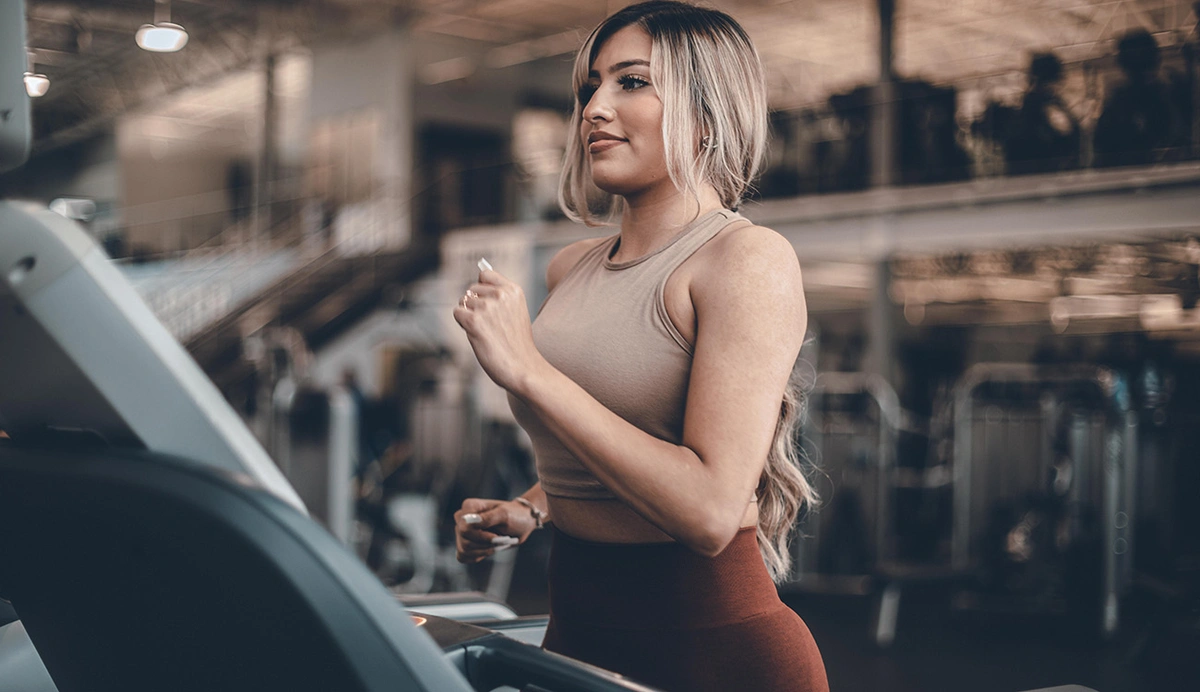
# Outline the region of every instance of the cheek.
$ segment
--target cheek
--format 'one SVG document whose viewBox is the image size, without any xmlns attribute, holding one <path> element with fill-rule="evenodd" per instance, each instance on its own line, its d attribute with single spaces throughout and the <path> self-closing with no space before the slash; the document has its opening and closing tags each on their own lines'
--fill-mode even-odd
<svg viewBox="0 0 1200 692">
<path fill-rule="evenodd" d="M 666 169 L 666 153 L 660 129 L 655 128 L 647 128 L 637 149 L 637 155 L 644 173 L 648 176 L 656 177 Z"/>
<path fill-rule="evenodd" d="M 641 142 L 643 151 L 648 154 L 656 154 L 660 156 L 664 154 L 665 148 L 663 141 L 662 127 L 663 121 L 661 103 L 655 97 L 652 102 L 644 104 L 643 108 L 636 114 L 638 130 L 641 135 Z"/>
</svg>

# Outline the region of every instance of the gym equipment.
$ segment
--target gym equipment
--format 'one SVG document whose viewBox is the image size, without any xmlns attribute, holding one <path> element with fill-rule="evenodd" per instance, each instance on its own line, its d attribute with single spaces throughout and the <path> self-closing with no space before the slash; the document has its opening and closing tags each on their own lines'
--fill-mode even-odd
<svg viewBox="0 0 1200 692">
<path fill-rule="evenodd" d="M 800 523 L 801 539 L 794 542 L 795 561 L 792 576 L 781 589 L 868 596 L 876 598 L 870 636 L 882 648 L 894 642 L 902 587 L 907 583 L 952 579 L 958 575 L 936 558 L 919 560 L 902 550 L 900 539 L 903 526 L 897 511 L 899 494 L 905 491 L 928 493 L 950 485 L 951 479 L 942 467 L 901 468 L 897 462 L 902 439 L 922 441 L 929 434 L 901 407 L 896 393 L 881 376 L 857 372 L 821 372 L 812 393 L 804 444 L 821 472 L 815 477 L 822 504 L 820 511 L 806 515 Z"/>
<path fill-rule="evenodd" d="M 501 685 L 559 690 L 648 690 L 627 680 L 491 631 L 429 615 L 419 629 L 393 595 L 326 531 L 285 503 L 235 475 L 183 460 L 140 451 L 29 449 L 7 441 L 0 448 L 0 550 L 7 556 L 0 568 L 0 594 L 12 602 L 59 690 L 176 689 L 492 690 Z"/>
<path fill-rule="evenodd" d="M 895 466 L 896 439 L 903 414 L 894 391 L 881 377 L 864 373 L 821 372 L 812 391 L 804 440 L 806 452 L 813 454 L 821 473 L 814 479 L 822 502 L 820 511 L 806 514 L 799 527 L 803 540 L 794 542 L 794 569 L 789 584 L 807 590 L 867 594 L 876 563 L 892 554 L 894 525 L 890 520 L 891 494 L 888 486 Z"/>
<path fill-rule="evenodd" d="M 303 512 L 304 505 L 286 479 L 197 364 L 159 322 L 94 241 L 72 221 L 31 204 L 0 201 L 0 369 L 0 427 L 14 439 L 30 442 L 41 439 L 61 444 L 67 437 L 81 447 L 110 446 L 147 449 L 186 457 L 248 476 Z"/>
<path fill-rule="evenodd" d="M 567 690 L 645 690 L 622 678 L 496 634 L 445 644 L 445 657 L 396 600 L 338 541 L 301 512 L 292 490 L 258 446 L 237 443 L 251 437 L 186 354 L 169 337 L 119 275 L 97 259 L 100 251 L 70 221 L 23 206 L 0 203 L 0 265 L 10 269 L 0 279 L 0 381 L 19 383 L 0 394 L 0 423 L 11 438 L 0 442 L 0 597 L 11 602 L 21 620 L 4 626 L 5 662 L 22 662 L 21 671 L 0 669 L 0 678 L 38 677 L 30 656 L 34 646 L 52 680 L 42 679 L 33 690 L 177 689 L 256 689 L 489 690 L 500 684 Z M 147 425 L 147 401 L 180 417 Z M 201 453 L 199 462 L 171 453 L 182 448 Z"/>
<path fill-rule="evenodd" d="M 971 367 L 955 387 L 953 564 L 959 570 L 976 572 L 992 582 L 991 592 L 1003 591 L 1010 597 L 1003 607 L 1075 609 L 1094 621 L 1102 637 L 1112 637 L 1119 625 L 1119 598 L 1132 582 L 1138 416 L 1130 408 L 1127 387 L 1119 374 L 1103 367 L 1081 366 L 1046 368 L 1023 364 L 984 363 Z M 968 594 L 967 605 L 981 600 Z"/>
<path fill-rule="evenodd" d="M 0 202 L 0 418 L 0 590 L 0 597 L 20 619 L 0 626 L 0 686 L 37 692 L 145 689 L 198 690 L 365 690 L 462 692 L 503 687 L 570 691 L 650 690 L 623 678 L 487 630 L 426 616 L 419 627 L 389 591 L 336 539 L 307 516 L 295 491 L 191 358 L 168 333 L 94 243 L 72 221 L 32 205 Z M 29 151 L 28 105 L 16 66 L 24 64 L 25 7 L 21 0 L 0 0 L 0 170 L 20 166 Z"/>
<path fill-rule="evenodd" d="M 29 154 L 32 141 L 30 102 L 24 84 L 23 75 L 27 60 L 25 31 L 26 27 L 24 2 L 20 0 L 3 0 L 0 4 L 0 68 L 0 115 L 0 174 L 23 165 Z"/>
</svg>

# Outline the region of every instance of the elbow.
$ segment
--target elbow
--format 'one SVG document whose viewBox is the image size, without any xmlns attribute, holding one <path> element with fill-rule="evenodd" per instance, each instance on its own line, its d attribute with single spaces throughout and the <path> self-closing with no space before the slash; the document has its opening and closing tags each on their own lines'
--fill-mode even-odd
<svg viewBox="0 0 1200 692">
<path fill-rule="evenodd" d="M 686 543 L 690 549 L 699 554 L 710 558 L 715 557 L 724 551 L 733 540 L 740 529 L 742 515 L 739 511 L 736 516 L 712 516 L 700 525 Z"/>
</svg>

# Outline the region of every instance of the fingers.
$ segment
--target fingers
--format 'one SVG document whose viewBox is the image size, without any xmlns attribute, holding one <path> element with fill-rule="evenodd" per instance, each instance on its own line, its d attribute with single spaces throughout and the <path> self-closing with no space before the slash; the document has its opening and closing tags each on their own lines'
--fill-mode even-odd
<svg viewBox="0 0 1200 692">
<path fill-rule="evenodd" d="M 523 297 L 523 292 L 520 286 L 497 272 L 493 271 L 480 271 L 478 282 L 469 288 L 482 295 L 499 296 L 510 294 L 514 297 Z M 494 289 L 493 293 L 485 293 L 485 289 Z"/>
<path fill-rule="evenodd" d="M 472 284 L 464 293 L 455 306 L 454 315 L 460 326 L 465 326 L 462 321 L 471 312 L 480 310 L 486 306 L 487 301 L 501 297 L 500 289 L 494 285 Z"/>
<path fill-rule="evenodd" d="M 461 326 L 463 322 L 462 317 L 467 313 L 484 309 L 493 301 L 524 303 L 524 293 L 520 286 L 508 280 L 494 271 L 483 271 L 479 282 L 471 285 L 466 289 L 456 305 L 455 316 Z"/>
<path fill-rule="evenodd" d="M 520 544 L 520 538 L 513 536 L 495 536 L 490 542 L 482 543 L 471 541 L 459 534 L 456 546 L 456 556 L 459 562 L 466 563 L 478 562 L 500 551 L 515 547 Z"/>
<path fill-rule="evenodd" d="M 467 564 L 471 564 L 479 562 L 495 554 L 495 553 L 515 547 L 515 545 L 506 545 L 478 551 L 461 551 L 457 553 L 456 558 L 460 563 Z"/>
<path fill-rule="evenodd" d="M 499 517 L 492 511 L 502 503 L 497 500 L 488 500 L 469 498 L 463 502 L 462 507 L 454 515 L 456 530 L 465 531 L 476 531 L 488 528 L 495 525 Z"/>
<path fill-rule="evenodd" d="M 469 535 L 460 530 L 456 530 L 456 556 L 459 561 L 464 563 L 477 562 L 493 554 L 499 546 L 492 543 L 492 539 L 501 537 L 494 534 L 473 533 Z"/>
<path fill-rule="evenodd" d="M 454 515 L 456 524 L 465 528 L 485 529 L 505 522 L 506 516 L 503 506 L 504 502 L 497 500 L 484 500 L 471 498 L 464 501 L 462 507 Z"/>
<path fill-rule="evenodd" d="M 501 291 L 501 287 L 494 284 L 477 283 L 471 285 L 468 290 L 468 292 L 472 292 L 477 296 L 492 298 L 498 296 Z"/>
<path fill-rule="evenodd" d="M 461 509 L 455 513 L 456 557 L 460 562 L 471 563 L 480 561 L 492 555 L 497 551 L 512 547 L 520 543 L 520 537 L 504 534 L 508 517 L 502 501 L 471 498 L 464 501 Z"/>
<path fill-rule="evenodd" d="M 460 563 L 467 564 L 477 563 L 496 553 L 494 548 L 476 550 L 464 548 L 459 548 L 456 554 L 456 558 Z"/>
</svg>

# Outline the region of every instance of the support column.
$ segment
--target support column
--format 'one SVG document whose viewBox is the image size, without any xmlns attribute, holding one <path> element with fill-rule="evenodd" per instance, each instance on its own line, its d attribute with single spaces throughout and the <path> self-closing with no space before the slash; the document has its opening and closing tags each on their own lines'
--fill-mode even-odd
<svg viewBox="0 0 1200 692">
<path fill-rule="evenodd" d="M 871 295 L 866 322 L 868 341 L 866 370 L 879 375 L 890 385 L 895 388 L 893 358 L 895 350 L 897 310 L 890 297 L 889 290 L 891 277 L 889 256 L 883 255 L 875 260 L 874 289 Z"/>
<path fill-rule="evenodd" d="M 897 184 L 897 92 L 893 61 L 895 0 L 876 0 L 879 17 L 879 78 L 872 116 L 871 143 L 872 187 L 889 187 Z M 893 357 L 895 345 L 896 308 L 889 297 L 890 278 L 890 233 L 888 218 L 879 219 L 879 228 L 875 229 L 875 246 L 872 259 L 875 263 L 875 287 L 870 299 L 866 320 L 868 343 L 867 369 L 894 386 Z"/>
<path fill-rule="evenodd" d="M 254 198 L 253 245 L 269 242 L 272 224 L 273 185 L 276 175 L 277 146 L 276 141 L 278 110 L 275 95 L 275 79 L 276 57 L 273 53 L 268 53 L 264 60 L 264 90 L 261 138 L 255 184 Z"/>
<path fill-rule="evenodd" d="M 879 19 L 879 78 L 876 87 L 871 123 L 871 183 L 873 188 L 888 188 L 897 184 L 898 118 L 897 88 L 893 63 L 895 0 L 876 0 Z M 893 391 L 896 387 L 893 355 L 896 349 L 896 309 L 889 295 L 890 282 L 891 224 L 890 215 L 884 215 L 877 223 L 871 257 L 875 264 L 875 281 L 866 318 L 868 346 L 867 370 L 880 376 Z M 896 616 L 900 604 L 901 588 L 899 583 L 892 581 L 887 584 L 880 598 L 876 615 L 874 636 L 878 646 L 887 647 L 894 641 Z M 878 498 L 883 498 L 887 482 L 881 474 Z M 881 511 L 887 505 L 881 501 L 876 522 L 888 521 Z M 879 473 L 884 474 L 882 455 Z"/>
<path fill-rule="evenodd" d="M 350 545 L 353 535 L 354 507 L 353 488 L 350 482 L 362 460 L 358 459 L 360 434 L 359 424 L 363 416 L 354 398 L 345 386 L 335 386 L 329 396 L 329 422 L 326 517 L 326 526 L 333 535 L 345 545 Z"/>
<path fill-rule="evenodd" d="M 875 92 L 871 134 L 871 181 L 873 187 L 884 187 L 894 185 L 897 181 L 896 169 L 897 133 L 897 91 L 895 81 L 893 48 L 894 42 L 894 28 L 895 0 L 876 0 L 879 18 L 879 77 Z"/>
<path fill-rule="evenodd" d="M 1196 55 L 1200 49 L 1200 20 L 1192 33 L 1199 35 L 1195 42 L 1188 42 L 1184 46 L 1188 79 L 1192 94 L 1192 121 L 1190 125 L 1190 153 L 1192 157 L 1200 156 L 1200 55 Z M 1196 13 L 1200 16 L 1200 7 L 1196 7 Z"/>
</svg>

